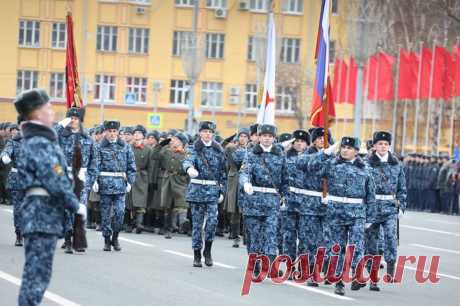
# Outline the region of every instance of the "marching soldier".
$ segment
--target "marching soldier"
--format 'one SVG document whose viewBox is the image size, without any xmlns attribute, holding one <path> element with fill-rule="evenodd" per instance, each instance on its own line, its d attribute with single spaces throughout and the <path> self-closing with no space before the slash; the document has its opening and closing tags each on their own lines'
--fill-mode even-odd
<svg viewBox="0 0 460 306">
<path fill-rule="evenodd" d="M 257 123 L 250 126 L 250 141 L 248 147 L 249 150 L 252 146 L 254 146 L 259 143 L 259 139 L 258 130 L 259 125 Z"/>
<path fill-rule="evenodd" d="M 89 194 L 88 201 L 88 222 L 87 229 L 94 229 L 97 231 L 101 231 L 101 225 L 100 227 L 101 222 L 100 213 L 100 198 L 99 194 L 95 192 L 91 189 Z M 94 128 L 92 136 L 93 143 L 96 148 L 104 137 L 103 132 L 103 126 L 98 126 Z M 92 185 L 88 183 L 88 186 L 92 186 Z"/>
<path fill-rule="evenodd" d="M 20 208 L 22 200 L 21 194 L 19 188 L 18 175 L 18 171 L 16 166 L 16 162 L 19 155 L 20 150 L 22 143 L 22 136 L 20 132 L 13 132 L 11 139 L 7 140 L 6 145 L 4 149 L 0 155 L 3 164 L 11 166 L 7 181 L 7 188 L 10 195 L 11 205 L 13 205 L 13 218 L 16 237 L 15 246 L 23 246 L 23 239 L 21 231 Z M 14 130 L 19 131 L 19 126 L 17 125 L 10 126 L 10 131 L 14 129 Z M 20 124 L 23 118 L 18 117 L 18 124 Z"/>
<path fill-rule="evenodd" d="M 247 157 L 240 171 L 240 184 L 243 188 L 246 194 L 243 207 L 244 222 L 247 233 L 247 249 L 248 253 L 264 254 L 268 256 L 271 262 L 276 258 L 278 244 L 277 233 L 278 214 L 280 210 L 281 198 L 286 195 L 288 187 L 288 180 L 285 154 L 280 147 L 274 144 L 274 140 L 276 135 L 276 126 L 265 124 L 259 127 L 259 138 L 260 144 L 254 145 L 248 152 Z M 256 274 L 260 271 L 259 264 L 256 267 Z"/>
<path fill-rule="evenodd" d="M 66 212 L 77 213 L 86 219 L 86 206 L 80 203 L 73 192 L 67 169 L 66 158 L 58 143 L 56 134 L 52 128 L 54 114 L 47 93 L 41 90 L 34 89 L 22 93 L 15 99 L 15 107 L 20 116 L 26 120 L 21 126 L 23 141 L 22 147 L 16 162 L 19 188 L 23 199 L 20 211 L 25 247 L 25 262 L 18 302 L 19 306 L 39 305 L 51 279 L 53 260 L 57 239 L 64 236 L 64 223 Z"/>
<path fill-rule="evenodd" d="M 9 198 L 8 191 L 6 187 L 7 183 L 8 174 L 10 170 L 10 166 L 0 162 L 0 203 L 3 204 L 10 204 L 9 202 Z M 9 138 L 9 127 L 10 123 L 2 123 L 0 126 L 0 152 L 2 151 L 6 144 Z"/>
<path fill-rule="evenodd" d="M 98 172 L 98 177 L 93 186 L 93 190 L 100 193 L 101 200 L 100 201 L 102 233 L 104 240 L 104 251 L 111 251 L 111 246 L 116 251 L 122 251 L 118 239 L 119 232 L 122 230 L 125 208 L 125 199 L 126 193 L 130 191 L 136 177 L 136 166 L 133 152 L 129 144 L 125 142 L 118 137 L 120 125 L 119 121 L 104 121 L 105 137 L 97 148 Z M 113 223 L 112 220 L 112 209 L 113 211 Z"/>
<path fill-rule="evenodd" d="M 364 254 L 364 231 L 367 218 L 367 207 L 372 207 L 375 203 L 375 185 L 370 171 L 363 160 L 358 155 L 360 147 L 360 140 L 357 138 L 347 137 L 343 137 L 340 144 L 340 154 L 335 158 L 329 158 L 337 148 L 339 143 L 335 144 L 316 155 L 308 162 L 308 171 L 317 171 L 324 177 L 328 178 L 328 186 L 329 194 L 327 197 L 327 208 L 326 217 L 329 223 L 330 233 L 330 245 L 332 246 L 336 244 L 340 246 L 340 250 L 339 259 L 336 272 L 340 273 L 343 268 L 345 251 L 347 245 L 356 245 L 351 268 L 355 272 L 357 264 Z M 335 293 L 339 295 L 345 295 L 344 284 L 341 280 L 336 283 Z M 361 286 L 357 281 L 353 281 L 352 286 L 352 290 L 358 290 Z"/>
<path fill-rule="evenodd" d="M 163 172 L 163 176 L 161 190 L 161 208 L 164 209 L 165 215 L 164 223 L 165 239 L 172 239 L 171 230 L 179 230 L 183 231 L 182 227 L 186 221 L 187 213 L 187 204 L 185 198 L 187 187 L 189 183 L 189 177 L 182 167 L 182 164 L 186 157 L 185 149 L 189 140 L 187 136 L 183 133 L 178 133 L 171 137 L 169 144 L 161 150 L 159 162 L 159 166 Z"/>
<path fill-rule="evenodd" d="M 75 185 L 75 192 L 81 203 L 87 205 L 87 200 L 89 192 L 94 181 L 97 163 L 95 157 L 95 147 L 91 138 L 84 130 L 82 124 L 84 120 L 84 109 L 80 108 L 71 108 L 67 110 L 66 118 L 58 123 L 55 127 L 58 136 L 58 140 L 66 158 L 68 170 L 72 175 Z M 69 215 L 66 221 L 66 230 L 64 247 L 66 253 L 73 254 L 72 247 L 78 252 L 84 252 L 87 245 L 85 237 L 78 237 L 85 235 L 77 230 L 74 215 Z M 72 235 L 74 239 L 72 244 Z"/>
<path fill-rule="evenodd" d="M 213 265 L 211 253 L 212 244 L 215 236 L 217 221 L 218 203 L 223 202 L 223 195 L 226 188 L 226 182 L 225 159 L 224 152 L 220 144 L 213 140 L 216 126 L 213 122 L 204 121 L 199 124 L 199 139 L 191 146 L 187 149 L 187 157 L 183 163 L 183 168 L 191 178 L 186 195 L 186 199 L 191 208 L 192 220 L 192 247 L 194 251 L 194 256 L 193 267 L 202 267 L 201 260 L 201 251 L 203 242 L 202 235 L 202 230 L 205 216 L 206 216 L 205 237 L 205 247 L 203 253 L 207 267 Z"/>
<path fill-rule="evenodd" d="M 383 227 L 384 246 L 384 257 L 387 264 L 387 274 L 393 276 L 397 257 L 397 224 L 398 214 L 402 215 L 406 208 L 406 202 L 407 194 L 405 176 L 402 164 L 399 161 L 389 150 L 392 139 L 391 133 L 381 131 L 374 133 L 373 142 L 375 150 L 368 160 L 372 176 L 375 182 L 379 182 L 376 186 L 375 204 L 367 206 L 366 254 L 377 255 L 379 251 L 377 247 L 379 239 L 380 227 Z M 376 283 L 371 282 L 369 290 L 376 291 L 380 290 Z"/>
</svg>

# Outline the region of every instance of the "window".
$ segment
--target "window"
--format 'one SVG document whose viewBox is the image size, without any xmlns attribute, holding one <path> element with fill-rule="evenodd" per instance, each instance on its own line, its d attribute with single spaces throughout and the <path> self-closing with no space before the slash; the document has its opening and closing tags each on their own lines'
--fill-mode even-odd
<svg viewBox="0 0 460 306">
<path fill-rule="evenodd" d="M 247 60 L 252 61 L 256 61 L 256 41 L 254 37 L 252 36 L 250 36 L 248 40 L 248 47 L 247 56 Z"/>
<path fill-rule="evenodd" d="M 223 106 L 222 105 L 222 99 L 223 87 L 222 83 L 214 82 L 202 82 L 201 103 L 202 106 L 215 107 Z"/>
<path fill-rule="evenodd" d="M 102 51 L 115 52 L 117 49 L 117 27 L 109 26 L 98 26 L 97 29 L 97 44 L 96 46 L 98 51 Z"/>
<path fill-rule="evenodd" d="M 267 10 L 267 0 L 250 0 L 250 9 L 251 11 L 266 12 Z"/>
<path fill-rule="evenodd" d="M 173 47 L 172 52 L 173 56 L 181 56 L 182 52 L 182 49 L 187 46 L 191 46 L 192 44 L 193 33 L 189 31 L 174 31 L 173 36 Z"/>
<path fill-rule="evenodd" d="M 115 98 L 115 91 L 116 87 L 115 82 L 115 78 L 114 76 L 102 75 L 96 75 L 95 86 L 95 94 L 94 96 L 95 100 L 99 101 L 108 102 L 114 102 Z"/>
<path fill-rule="evenodd" d="M 223 34 L 211 33 L 207 33 L 206 36 L 206 55 L 208 58 L 215 59 L 222 59 L 224 55 L 224 45 L 225 35 Z"/>
<path fill-rule="evenodd" d="M 65 78 L 64 73 L 51 73 L 50 82 L 50 97 L 54 98 L 63 99 L 66 97 L 65 88 Z"/>
<path fill-rule="evenodd" d="M 175 0 L 175 4 L 176 6 L 187 7 L 192 7 L 194 4 L 194 0 Z"/>
<path fill-rule="evenodd" d="M 331 10 L 332 14 L 337 14 L 338 12 L 338 0 L 332 0 L 331 3 Z"/>
<path fill-rule="evenodd" d="M 21 93 L 23 91 L 38 87 L 38 72 L 34 71 L 18 70 L 17 75 L 17 91 L 16 89 L 17 94 Z"/>
<path fill-rule="evenodd" d="M 64 23 L 53 23 L 52 30 L 52 48 L 65 49 L 66 47 L 66 24 Z"/>
<path fill-rule="evenodd" d="M 254 110 L 257 109 L 258 105 L 257 96 L 257 85 L 255 84 L 246 84 L 245 98 L 246 104 L 246 109 Z"/>
<path fill-rule="evenodd" d="M 281 57 L 281 61 L 284 63 L 298 63 L 299 61 L 300 39 L 288 38 L 283 38 L 282 43 Z"/>
<path fill-rule="evenodd" d="M 170 93 L 170 104 L 179 105 L 187 105 L 188 102 L 189 84 L 186 80 L 171 80 Z"/>
<path fill-rule="evenodd" d="M 288 13 L 301 14 L 303 11 L 303 0 L 283 0 L 283 5 L 282 9 L 284 13 Z"/>
<path fill-rule="evenodd" d="M 143 28 L 130 28 L 129 31 L 129 42 L 128 51 L 131 53 L 137 53 L 146 54 L 148 53 L 149 43 L 149 29 Z"/>
<path fill-rule="evenodd" d="M 127 80 L 127 85 L 126 92 L 129 93 L 133 94 L 133 99 L 134 99 L 133 103 L 146 103 L 147 99 L 147 78 L 133 77 L 128 77 Z M 127 102 L 125 99 L 125 103 Z"/>
<path fill-rule="evenodd" d="M 151 4 L 151 1 L 149 0 L 130 0 L 128 1 L 136 4 L 142 4 L 147 5 Z"/>
<path fill-rule="evenodd" d="M 213 9 L 222 8 L 226 8 L 227 6 L 227 0 L 206 0 L 206 7 L 209 8 L 215 8 Z"/>
<path fill-rule="evenodd" d="M 335 61 L 336 47 L 336 42 L 331 40 L 329 44 L 329 63 L 333 63 Z"/>
<path fill-rule="evenodd" d="M 39 47 L 40 33 L 40 22 L 36 21 L 24 20 L 25 21 L 20 21 L 19 28 L 19 45 L 23 47 Z"/>
<path fill-rule="evenodd" d="M 276 110 L 282 112 L 291 112 L 295 111 L 297 103 L 297 93 L 293 91 L 288 87 L 277 86 L 276 101 Z"/>
</svg>

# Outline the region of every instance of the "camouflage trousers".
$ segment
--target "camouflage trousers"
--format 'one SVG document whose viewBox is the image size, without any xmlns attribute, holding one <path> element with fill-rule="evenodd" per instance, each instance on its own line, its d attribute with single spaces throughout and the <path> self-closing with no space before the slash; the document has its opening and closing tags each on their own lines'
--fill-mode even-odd
<svg viewBox="0 0 460 306">
<path fill-rule="evenodd" d="M 294 261 L 300 254 L 309 254 L 309 261 L 310 265 L 314 265 L 315 255 L 318 247 L 322 246 L 326 246 L 323 233 L 323 221 L 321 216 L 305 215 L 301 215 L 296 212 L 287 212 L 286 216 L 284 219 L 284 251 Z"/>
<path fill-rule="evenodd" d="M 31 306 L 40 304 L 51 279 L 53 259 L 57 242 L 57 236 L 53 235 L 38 233 L 25 235 L 25 261 L 18 301 L 18 306 Z"/>
<path fill-rule="evenodd" d="M 364 231 L 365 219 L 357 219 L 351 224 L 346 224 L 346 225 L 334 223 L 329 224 L 330 234 L 330 245 L 331 247 L 337 244 L 340 246 L 340 254 L 333 253 L 330 248 L 329 257 L 335 255 L 339 255 L 338 265 L 336 271 L 338 276 L 340 274 L 343 268 L 345 253 L 347 245 L 355 245 L 355 251 L 352 262 L 351 267 L 354 271 L 359 261 L 364 255 Z"/>
<path fill-rule="evenodd" d="M 21 205 L 20 192 L 16 190 L 10 190 L 10 199 L 11 203 L 13 206 L 13 217 L 15 232 L 20 234 L 21 230 L 21 220 L 20 207 Z"/>
<path fill-rule="evenodd" d="M 204 226 L 205 237 L 205 241 L 213 241 L 214 239 L 217 226 L 218 208 L 218 204 L 215 202 L 188 202 L 191 208 L 192 222 L 192 248 L 195 250 L 201 250 L 203 245 L 203 238 L 202 231 Z M 204 223 L 206 217 L 206 224 Z"/>
<path fill-rule="evenodd" d="M 244 216 L 244 223 L 246 234 L 246 242 L 248 254 L 253 253 L 259 254 L 263 254 L 269 256 L 276 256 L 277 252 L 278 243 L 277 234 L 278 214 L 274 214 L 269 216 Z"/>
<path fill-rule="evenodd" d="M 102 194 L 100 202 L 101 220 L 102 233 L 104 237 L 109 237 L 115 232 L 119 232 L 122 230 L 125 211 L 125 194 L 114 194 L 108 195 Z"/>
<path fill-rule="evenodd" d="M 365 237 L 366 254 L 373 255 L 379 254 L 379 248 L 378 248 L 380 237 L 381 227 L 383 230 L 384 248 L 383 250 L 384 258 L 387 263 L 395 263 L 397 258 L 397 215 L 392 215 L 388 217 L 384 221 L 372 224 L 371 227 L 366 230 Z"/>
</svg>

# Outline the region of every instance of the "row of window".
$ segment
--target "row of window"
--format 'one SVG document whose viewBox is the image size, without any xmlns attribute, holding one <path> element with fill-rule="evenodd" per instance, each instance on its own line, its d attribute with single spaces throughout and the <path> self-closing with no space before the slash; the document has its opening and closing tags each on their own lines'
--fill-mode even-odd
<svg viewBox="0 0 460 306">
<path fill-rule="evenodd" d="M 303 13 L 304 5 L 304 0 L 282 0 L 282 13 L 290 13 L 299 14 Z M 260 12 L 267 12 L 268 8 L 268 0 L 249 0 L 249 5 L 248 9 L 251 11 Z M 221 8 L 227 8 L 228 0 L 206 0 L 206 7 L 214 9 Z M 175 0 L 176 6 L 185 7 L 192 7 L 196 0 Z M 331 5 L 331 12 L 335 15 L 338 11 L 338 0 L 332 0 Z"/>
<path fill-rule="evenodd" d="M 111 103 L 115 103 L 116 85 L 116 81 L 115 76 L 103 75 L 95 75 L 94 100 L 98 102 Z M 145 104 L 147 101 L 147 78 L 139 77 L 126 77 L 126 87 L 125 104 Z M 217 82 L 201 82 L 201 105 L 207 107 L 223 107 L 223 83 Z M 189 85 L 186 80 L 171 80 L 169 101 L 171 105 L 182 106 L 186 106 L 188 102 Z M 297 103 L 297 92 L 293 91 L 287 87 L 278 86 L 277 90 L 276 109 L 280 111 L 291 112 L 295 110 Z M 19 70 L 17 73 L 17 93 L 33 88 L 38 88 L 38 71 L 33 71 Z M 49 93 L 52 98 L 57 99 L 65 99 L 65 78 L 64 73 L 51 73 L 49 88 Z M 246 109 L 253 110 L 257 109 L 257 86 L 254 84 L 246 84 L 244 96 Z"/>
</svg>

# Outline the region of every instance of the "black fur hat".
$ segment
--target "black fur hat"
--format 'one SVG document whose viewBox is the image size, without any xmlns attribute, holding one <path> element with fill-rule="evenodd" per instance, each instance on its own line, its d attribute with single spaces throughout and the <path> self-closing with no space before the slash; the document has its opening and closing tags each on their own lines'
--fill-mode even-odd
<svg viewBox="0 0 460 306">
<path fill-rule="evenodd" d="M 109 121 L 105 121 L 104 124 L 104 130 L 114 129 L 119 130 L 120 126 L 120 122 L 115 120 L 111 120 Z"/>
<path fill-rule="evenodd" d="M 250 136 L 251 136 L 258 133 L 258 126 L 260 125 L 256 123 L 256 124 L 251 125 L 250 128 Z"/>
<path fill-rule="evenodd" d="M 82 108 L 72 107 L 67 110 L 66 117 L 78 117 L 82 123 L 84 120 L 85 112 L 85 108 Z"/>
<path fill-rule="evenodd" d="M 310 144 L 310 135 L 307 131 L 301 130 L 297 130 L 293 132 L 293 138 L 295 138 L 297 140 L 304 140 L 309 146 Z"/>
<path fill-rule="evenodd" d="M 216 124 L 214 122 L 208 121 L 203 121 L 199 123 L 199 131 L 204 130 L 209 130 L 213 132 L 214 133 L 216 129 Z"/>
<path fill-rule="evenodd" d="M 133 129 L 133 133 L 137 131 L 139 131 L 145 136 L 147 133 L 147 131 L 144 126 L 140 125 L 136 125 Z"/>
<path fill-rule="evenodd" d="M 391 144 L 392 138 L 391 134 L 387 132 L 383 131 L 378 131 L 373 134 L 373 144 L 377 143 L 379 141 L 386 141 L 390 144 Z"/>
<path fill-rule="evenodd" d="M 347 146 L 352 147 L 355 149 L 359 151 L 360 149 L 361 142 L 358 138 L 352 137 L 343 137 L 341 141 L 341 146 Z"/>
<path fill-rule="evenodd" d="M 26 117 L 28 114 L 44 105 L 49 102 L 49 97 L 45 90 L 39 89 L 32 89 L 23 92 L 19 94 L 16 98 L 14 102 L 16 110 L 19 115 Z"/>
<path fill-rule="evenodd" d="M 274 136 L 272 137 L 276 137 L 277 130 L 276 126 L 268 124 L 262 124 L 264 125 L 259 125 L 258 129 L 258 133 L 259 135 L 266 134 L 270 134 Z"/>
</svg>

